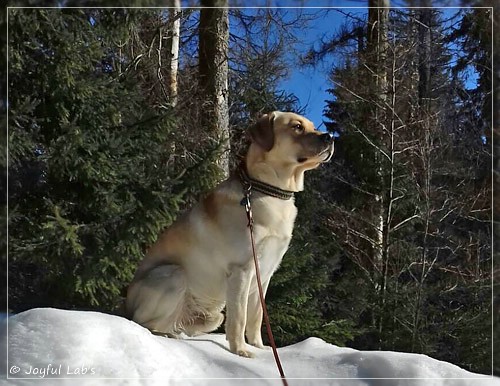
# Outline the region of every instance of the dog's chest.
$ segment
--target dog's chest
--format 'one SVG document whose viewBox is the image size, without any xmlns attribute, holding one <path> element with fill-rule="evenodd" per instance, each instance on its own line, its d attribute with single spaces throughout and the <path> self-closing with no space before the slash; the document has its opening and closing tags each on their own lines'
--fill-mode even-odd
<svg viewBox="0 0 500 386">
<path fill-rule="evenodd" d="M 293 199 L 287 200 L 283 200 L 272 197 L 260 197 L 251 201 L 254 221 L 257 226 L 261 226 L 267 228 L 270 234 L 273 234 L 277 236 L 292 236 L 293 226 L 297 212 Z"/>
<path fill-rule="evenodd" d="M 255 227 L 260 229 L 260 237 L 276 237 L 280 239 L 284 239 L 289 241 L 292 235 L 294 223 L 297 213 L 297 208 L 295 207 L 293 199 L 287 200 L 283 200 L 271 197 L 260 197 L 252 201 L 252 208 Z"/>
<path fill-rule="evenodd" d="M 252 206 L 254 221 L 254 234 L 261 272 L 264 281 L 269 279 L 280 263 L 289 245 L 292 236 L 293 228 L 297 210 L 292 200 L 286 201 L 274 198 L 267 197 L 252 201 Z"/>
</svg>

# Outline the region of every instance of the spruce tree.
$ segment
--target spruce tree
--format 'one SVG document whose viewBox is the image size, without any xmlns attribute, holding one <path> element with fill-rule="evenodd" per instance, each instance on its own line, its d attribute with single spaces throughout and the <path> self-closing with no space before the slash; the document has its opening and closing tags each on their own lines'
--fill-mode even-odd
<svg viewBox="0 0 500 386">
<path fill-rule="evenodd" d="M 445 36 L 453 36 L 451 22 L 445 23 L 442 11 L 430 9 L 408 10 L 391 10 L 389 29 L 390 39 L 386 62 L 389 99 L 385 102 L 373 97 L 363 75 L 371 70 L 365 59 L 363 46 L 359 41 L 352 41 L 353 56 L 332 71 L 331 79 L 334 87 L 330 91 L 333 97 L 326 110 L 329 129 L 339 133 L 334 172 L 338 182 L 331 218 L 331 228 L 351 261 L 342 263 L 342 268 L 357 270 L 359 276 L 367 279 L 357 291 L 367 293 L 366 309 L 358 313 L 357 326 L 366 331 L 349 344 L 359 348 L 367 347 L 420 352 L 479 371 L 486 371 L 484 363 L 488 363 L 489 347 L 488 337 L 490 305 L 488 301 L 491 255 L 488 225 L 490 209 L 488 179 L 488 150 L 481 141 L 481 128 L 488 127 L 488 120 L 480 114 L 487 96 L 484 88 L 477 90 L 478 95 L 468 94 L 463 79 L 453 75 L 453 56 Z M 371 282 L 377 269 L 372 252 L 371 221 L 375 193 L 380 189 L 372 160 L 374 151 L 382 151 L 387 155 L 382 172 L 385 187 L 395 192 L 386 196 L 391 204 L 383 231 L 389 235 L 387 262 L 382 273 L 387 275 L 385 303 L 380 303 L 377 282 Z M 465 352 L 464 347 L 471 343 L 471 336 L 465 332 L 472 321 L 475 326 L 475 359 Z M 373 114 L 374 106 L 385 109 L 385 119 Z M 458 16 L 465 22 L 471 22 L 466 11 Z M 382 136 L 370 129 L 375 126 L 382 126 Z M 344 290 L 346 283 L 339 284 L 335 291 Z M 478 23 L 470 30 L 476 32 L 482 23 Z M 486 52 L 481 60 L 488 62 Z M 472 33 L 468 39 L 478 40 Z"/>
<path fill-rule="evenodd" d="M 202 166 L 208 150 L 200 149 L 187 158 L 175 153 L 174 136 L 176 121 L 169 109 L 153 108 L 138 81 L 140 77 L 130 71 L 122 71 L 132 59 L 120 53 L 119 43 L 129 41 L 140 20 L 140 13 L 119 9 L 102 10 L 62 9 L 10 9 L 9 14 L 9 157 L 10 194 L 9 201 L 9 285 L 10 305 L 16 311 L 35 306 L 51 306 L 111 309 L 120 303 L 120 294 L 132 278 L 138 261 L 163 228 L 173 221 L 188 192 L 187 186 L 200 186 L 201 181 L 211 180 Z"/>
</svg>

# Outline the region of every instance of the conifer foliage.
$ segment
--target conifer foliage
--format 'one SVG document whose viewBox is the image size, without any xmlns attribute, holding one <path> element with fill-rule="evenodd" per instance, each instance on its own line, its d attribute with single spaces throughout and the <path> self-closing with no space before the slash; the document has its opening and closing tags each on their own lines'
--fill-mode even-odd
<svg viewBox="0 0 500 386">
<path fill-rule="evenodd" d="M 358 314 L 359 302 L 350 314 L 365 332 L 350 343 L 356 347 L 421 352 L 478 371 L 488 372 L 491 361 L 491 203 L 490 166 L 491 96 L 484 85 L 491 75 L 491 53 L 488 44 L 490 11 L 484 9 L 445 15 L 440 9 L 389 10 L 387 36 L 391 38 L 378 48 L 384 51 L 382 58 L 374 64 L 369 45 L 354 41 L 347 45 L 351 52 L 349 59 L 333 68 L 331 73 L 332 97 L 325 110 L 329 129 L 339 134 L 333 174 L 337 180 L 332 203 L 330 228 L 346 254 L 342 269 L 357 270 L 357 276 L 364 279 L 358 291 L 366 293 L 367 303 Z M 476 86 L 465 81 L 476 63 L 474 56 L 490 66 L 481 66 Z M 466 30 L 468 39 L 476 42 L 473 55 L 465 46 L 459 49 Z M 335 42 L 342 42 L 347 34 L 342 32 Z M 473 338 L 468 331 L 472 324 L 474 328 Z M 340 282 L 335 291 L 344 289 Z"/>
<path fill-rule="evenodd" d="M 189 164 L 167 151 L 172 148 L 173 115 L 170 111 L 150 108 L 137 83 L 137 77 L 119 72 L 131 59 L 119 55 L 119 44 L 128 41 L 135 24 L 139 22 L 138 15 L 121 10 L 39 9 L 12 9 L 9 14 L 9 74 L 10 92 L 9 153 L 10 157 L 9 238 L 10 304 L 24 308 L 41 305 L 112 308 L 116 305 L 123 287 L 131 278 L 145 247 L 153 241 L 161 229 L 173 221 L 182 202 L 186 179 L 176 178 Z"/>
</svg>

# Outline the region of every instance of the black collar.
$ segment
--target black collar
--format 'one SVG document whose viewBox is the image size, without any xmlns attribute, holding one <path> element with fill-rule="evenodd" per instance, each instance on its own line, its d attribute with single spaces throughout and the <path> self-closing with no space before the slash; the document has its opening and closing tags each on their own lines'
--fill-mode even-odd
<svg viewBox="0 0 500 386">
<path fill-rule="evenodd" d="M 282 189 L 266 183 L 251 178 L 248 174 L 245 163 L 241 163 L 237 173 L 243 186 L 245 191 L 249 191 L 254 190 L 261 193 L 277 198 L 284 200 L 288 200 L 294 197 L 294 192 Z"/>
</svg>

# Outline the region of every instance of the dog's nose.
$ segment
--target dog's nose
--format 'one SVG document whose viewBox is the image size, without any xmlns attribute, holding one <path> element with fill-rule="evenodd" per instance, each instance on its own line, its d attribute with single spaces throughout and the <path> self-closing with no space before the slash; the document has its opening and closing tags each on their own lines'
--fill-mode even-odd
<svg viewBox="0 0 500 386">
<path fill-rule="evenodd" d="M 331 144 L 334 140 L 334 138 L 332 134 L 330 133 L 326 133 L 321 135 L 321 140 L 326 144 Z"/>
</svg>

